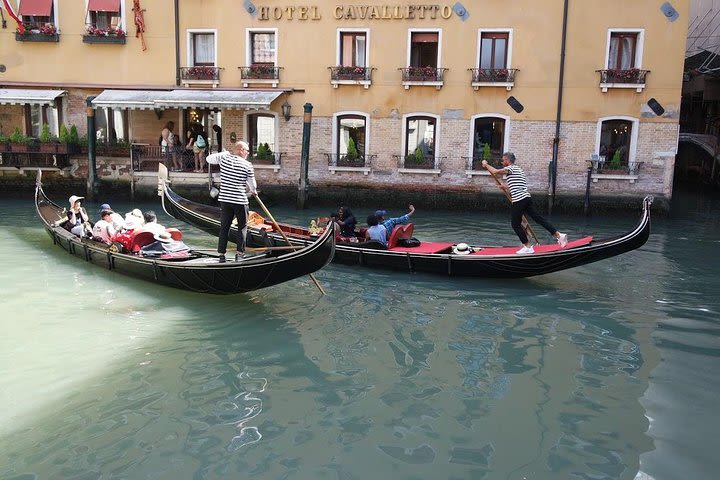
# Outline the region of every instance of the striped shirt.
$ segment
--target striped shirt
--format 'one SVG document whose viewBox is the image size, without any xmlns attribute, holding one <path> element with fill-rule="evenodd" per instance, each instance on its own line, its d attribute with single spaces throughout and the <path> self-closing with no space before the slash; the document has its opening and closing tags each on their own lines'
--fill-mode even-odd
<svg viewBox="0 0 720 480">
<path fill-rule="evenodd" d="M 506 172 L 505 179 L 510 191 L 512 204 L 529 197 L 530 197 L 527 184 L 527 179 L 525 173 L 519 166 L 514 165 L 510 165 L 504 168 Z"/>
<path fill-rule="evenodd" d="M 211 154 L 206 158 L 207 164 L 218 164 L 220 168 L 221 185 L 218 200 L 222 202 L 245 205 L 249 205 L 248 194 L 255 194 L 257 191 L 257 186 L 254 174 L 254 169 L 251 163 L 239 156 L 223 151 L 223 152 Z"/>
</svg>

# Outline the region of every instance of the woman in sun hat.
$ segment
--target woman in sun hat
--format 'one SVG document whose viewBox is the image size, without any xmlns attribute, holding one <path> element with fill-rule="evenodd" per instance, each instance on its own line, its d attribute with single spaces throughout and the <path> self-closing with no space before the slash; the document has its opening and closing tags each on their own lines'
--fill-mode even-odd
<svg viewBox="0 0 720 480">
<path fill-rule="evenodd" d="M 81 206 L 81 201 L 84 197 L 73 195 L 69 198 L 70 208 L 67 213 L 68 220 L 66 226 L 70 232 L 79 237 L 82 237 L 85 233 L 87 228 L 91 230 L 89 223 L 89 217 L 85 208 Z"/>
</svg>

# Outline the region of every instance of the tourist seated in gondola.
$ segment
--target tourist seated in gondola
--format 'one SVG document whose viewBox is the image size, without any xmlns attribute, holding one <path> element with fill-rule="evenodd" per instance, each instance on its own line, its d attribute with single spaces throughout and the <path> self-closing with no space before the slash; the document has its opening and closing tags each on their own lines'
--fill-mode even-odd
<svg viewBox="0 0 720 480">
<path fill-rule="evenodd" d="M 139 253 L 143 256 L 151 256 L 155 257 L 166 256 L 185 256 L 189 253 L 190 249 L 184 242 L 180 241 L 174 240 L 170 232 L 166 231 L 154 234 L 155 241 L 141 248 Z"/>
<path fill-rule="evenodd" d="M 388 239 L 387 231 L 384 225 L 379 224 L 379 220 L 376 215 L 372 214 L 367 217 L 367 221 L 368 227 L 365 233 L 365 240 L 369 241 L 373 240 L 381 243 L 382 245 L 387 246 L 387 237 Z"/>
<path fill-rule="evenodd" d="M 130 212 L 126 213 L 124 221 L 124 230 L 130 230 L 128 231 L 139 229 L 144 225 L 145 221 L 143 213 L 140 209 L 135 208 Z"/>
<path fill-rule="evenodd" d="M 355 230 L 357 222 L 351 210 L 347 207 L 341 206 L 336 214 L 331 214 L 331 217 L 334 218 L 339 229 L 339 235 L 340 239 L 347 239 L 356 238 L 356 234 Z"/>
<path fill-rule="evenodd" d="M 114 228 L 117 232 L 121 231 L 124 227 L 125 223 L 124 218 L 120 214 L 115 212 L 108 203 L 103 203 L 99 209 L 98 214 L 102 216 L 102 211 L 110 211 L 112 212 L 111 216 L 112 222 Z"/>
<path fill-rule="evenodd" d="M 151 232 L 154 234 L 158 233 L 162 233 L 166 231 L 165 227 L 157 222 L 157 218 L 155 212 L 151 210 L 149 210 L 144 213 L 144 218 L 145 222 L 143 226 L 138 230 L 141 232 Z"/>
<path fill-rule="evenodd" d="M 89 216 L 85 208 L 81 206 L 81 200 L 85 197 L 76 196 L 74 195 L 69 198 L 70 208 L 67 212 L 66 218 L 56 222 L 56 225 L 63 225 L 63 227 L 78 237 L 88 236 L 92 236 L 92 227 L 90 223 Z"/>
<path fill-rule="evenodd" d="M 100 219 L 95 224 L 92 231 L 94 240 L 110 245 L 113 241 L 117 232 L 113 224 L 112 214 L 115 213 L 111 210 L 102 210 L 100 214 Z"/>
<path fill-rule="evenodd" d="M 414 205 L 410 204 L 408 213 L 399 217 L 387 218 L 384 217 L 389 213 L 385 210 L 378 210 L 374 213 L 378 220 L 378 223 L 384 226 L 386 230 L 386 243 L 392 233 L 393 229 L 398 225 L 407 223 L 410 221 L 410 217 L 414 214 L 415 210 Z"/>
</svg>

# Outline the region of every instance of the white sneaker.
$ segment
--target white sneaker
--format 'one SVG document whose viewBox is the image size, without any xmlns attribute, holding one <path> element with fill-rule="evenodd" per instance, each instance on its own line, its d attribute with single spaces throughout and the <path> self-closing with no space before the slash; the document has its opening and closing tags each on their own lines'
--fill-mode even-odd
<svg viewBox="0 0 720 480">
<path fill-rule="evenodd" d="M 567 234 L 560 234 L 558 238 L 557 239 L 559 245 L 563 248 L 567 245 L 568 241 Z"/>
<path fill-rule="evenodd" d="M 520 254 L 530 254 L 534 253 L 534 248 L 531 246 L 524 246 L 515 253 Z"/>
</svg>

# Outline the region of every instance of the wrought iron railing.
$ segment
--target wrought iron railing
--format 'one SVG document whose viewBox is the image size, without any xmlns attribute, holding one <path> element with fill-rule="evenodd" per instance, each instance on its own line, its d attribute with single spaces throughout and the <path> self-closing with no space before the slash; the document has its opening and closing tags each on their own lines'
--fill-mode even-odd
<svg viewBox="0 0 720 480">
<path fill-rule="evenodd" d="M 482 163 L 483 159 L 486 159 L 481 155 L 472 157 L 464 156 L 460 157 L 465 161 L 466 169 L 471 170 L 484 170 Z M 501 162 L 502 154 L 500 153 L 491 153 L 490 157 L 487 159 L 489 164 L 497 168 L 502 168 Z"/>
<path fill-rule="evenodd" d="M 248 158 L 249 161 L 254 164 L 265 165 L 281 165 L 282 152 L 272 152 L 268 154 L 261 154 L 259 155 L 256 153 Z"/>
<path fill-rule="evenodd" d="M 188 67 L 180 67 L 180 76 L 181 80 L 202 80 L 219 81 L 221 67 L 203 66 L 192 66 Z"/>
<path fill-rule="evenodd" d="M 593 162 L 593 172 L 600 174 L 634 175 L 638 174 L 640 169 L 644 162 L 625 163 L 618 165 L 612 165 L 612 162 Z"/>
<path fill-rule="evenodd" d="M 425 66 L 427 67 L 412 67 L 400 68 L 402 75 L 402 81 L 436 82 L 442 82 L 444 73 L 449 69 L 447 68 L 440 68 Z"/>
<path fill-rule="evenodd" d="M 596 70 L 596 72 L 600 73 L 600 83 L 604 84 L 608 83 L 621 84 L 645 84 L 647 74 L 651 72 L 648 70 L 633 69 L 635 68 L 626 70 L 616 69 Z"/>
<path fill-rule="evenodd" d="M 472 72 L 472 83 L 513 83 L 515 80 L 515 75 L 518 69 L 497 69 L 475 68 L 467 69 Z"/>
<path fill-rule="evenodd" d="M 246 80 L 254 79 L 265 80 L 279 80 L 280 69 L 284 67 L 278 67 L 273 65 L 257 64 L 255 65 L 239 67 L 241 75 L 241 79 Z"/>
<path fill-rule="evenodd" d="M 370 67 L 348 66 L 332 66 L 327 68 L 330 70 L 331 80 L 334 81 L 350 80 L 355 81 L 371 81 L 371 73 L 374 68 Z"/>
<path fill-rule="evenodd" d="M 436 157 L 433 155 L 424 155 L 421 157 L 414 154 L 402 155 L 392 155 L 397 160 L 398 168 L 413 169 L 411 168 L 420 169 L 440 169 L 442 161 L 445 157 Z"/>
<path fill-rule="evenodd" d="M 328 160 L 328 166 L 343 167 L 371 168 L 373 159 L 378 155 L 370 154 L 361 154 L 353 155 L 330 153 L 325 153 Z"/>
</svg>

